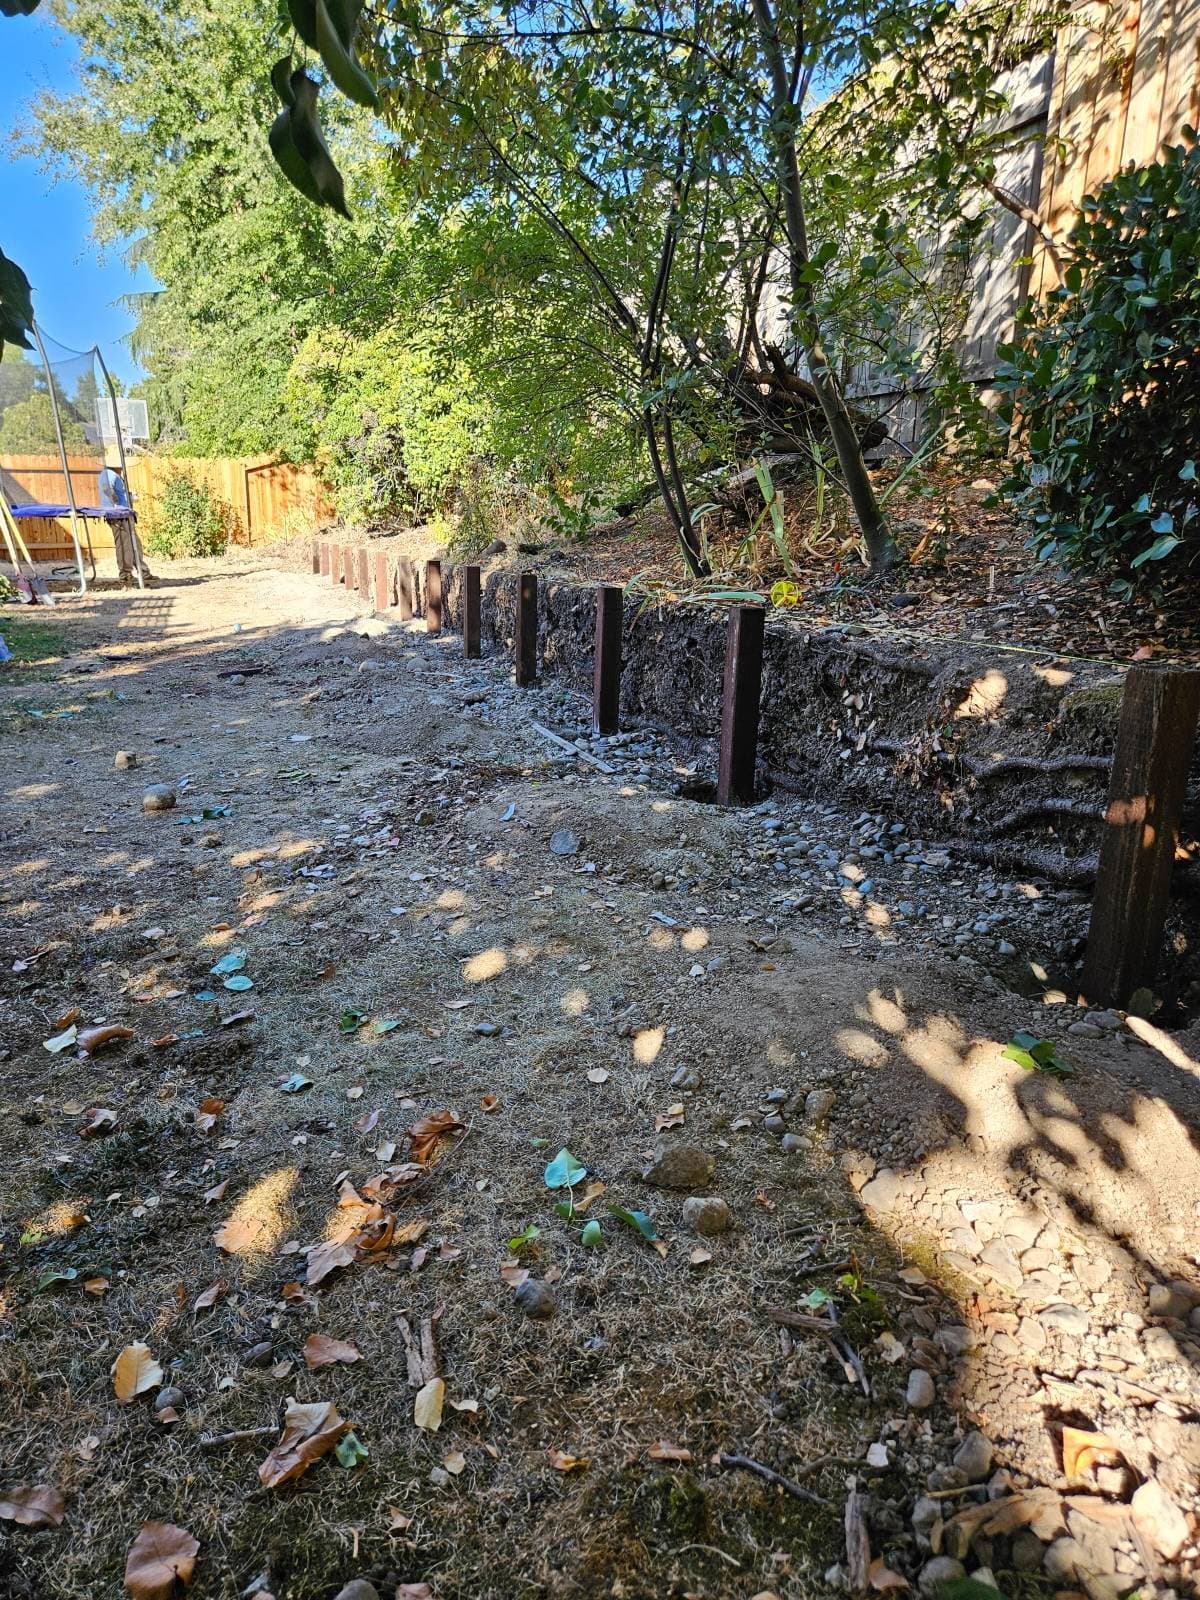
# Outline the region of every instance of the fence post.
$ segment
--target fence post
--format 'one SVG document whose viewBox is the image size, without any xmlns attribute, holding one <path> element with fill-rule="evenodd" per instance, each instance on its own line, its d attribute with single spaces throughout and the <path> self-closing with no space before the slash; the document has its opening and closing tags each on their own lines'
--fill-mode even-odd
<svg viewBox="0 0 1200 1600">
<path fill-rule="evenodd" d="M 330 575 L 333 586 L 337 587 L 341 579 L 342 555 L 342 547 L 339 542 L 333 541 L 330 547 Z"/>
<path fill-rule="evenodd" d="M 471 564 L 464 567 L 463 609 L 464 627 L 464 649 L 466 657 L 472 659 L 479 658 L 481 651 L 480 643 L 481 621 L 481 572 L 479 566 Z"/>
<path fill-rule="evenodd" d="M 529 686 L 537 681 L 537 633 L 538 579 L 535 573 L 520 573 L 516 626 L 515 655 L 515 681 L 518 686 Z"/>
<path fill-rule="evenodd" d="M 1188 773 L 1200 714 L 1200 671 L 1132 667 L 1125 680 L 1081 985 L 1086 998 L 1101 1005 L 1125 1005 L 1138 988 L 1152 986 L 1157 970 Z"/>
<path fill-rule="evenodd" d="M 322 577 L 328 577 L 330 572 L 330 545 L 328 540 L 320 542 L 319 562 L 320 560 L 319 572 Z"/>
<path fill-rule="evenodd" d="M 725 659 L 717 798 L 721 805 L 752 802 L 754 795 L 765 616 L 764 607 L 738 604 L 730 609 Z"/>
<path fill-rule="evenodd" d="M 622 660 L 623 590 L 620 586 L 602 585 L 596 590 L 596 612 L 593 696 L 593 731 L 601 736 L 618 732 Z"/>
<path fill-rule="evenodd" d="M 319 575 L 321 571 L 321 554 L 319 542 L 313 539 L 311 553 L 311 571 L 313 575 Z"/>
<path fill-rule="evenodd" d="M 408 557 L 400 557 L 397 567 L 397 595 L 401 621 L 408 621 L 413 617 L 415 604 L 414 581 L 412 562 Z"/>
<path fill-rule="evenodd" d="M 383 612 L 391 604 L 392 594 L 389 578 L 388 559 L 386 552 L 377 552 L 375 559 L 375 594 L 374 601 L 376 611 Z"/>
<path fill-rule="evenodd" d="M 364 547 L 357 552 L 357 576 L 356 587 L 361 596 L 369 600 L 370 594 L 370 552 Z"/>
<path fill-rule="evenodd" d="M 439 633 L 442 625 L 442 576 L 440 560 L 432 559 L 426 562 L 426 591 L 424 608 L 427 632 L 431 634 Z"/>
</svg>

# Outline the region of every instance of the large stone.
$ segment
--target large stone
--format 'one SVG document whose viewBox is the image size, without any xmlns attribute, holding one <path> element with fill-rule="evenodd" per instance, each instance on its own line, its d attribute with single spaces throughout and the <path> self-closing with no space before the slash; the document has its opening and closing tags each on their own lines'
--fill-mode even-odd
<svg viewBox="0 0 1200 1600">
<path fill-rule="evenodd" d="M 341 1589 L 335 1597 L 335 1600 L 380 1600 L 378 1592 L 374 1585 L 365 1579 L 357 1578 L 352 1580 Z"/>
<path fill-rule="evenodd" d="M 550 840 L 550 849 L 552 853 L 561 856 L 570 856 L 578 853 L 581 847 L 579 837 L 569 829 L 560 829 L 553 833 Z"/>
<path fill-rule="evenodd" d="M 643 1172 L 644 1180 L 657 1187 L 684 1190 L 694 1190 L 704 1187 L 712 1177 L 716 1166 L 715 1157 L 696 1146 L 683 1144 L 667 1146 L 656 1146 L 654 1162 Z"/>
<path fill-rule="evenodd" d="M 144 791 L 142 805 L 144 810 L 148 812 L 162 811 L 172 809 L 176 804 L 176 794 L 167 784 L 152 784 Z"/>
<path fill-rule="evenodd" d="M 962 1470 L 971 1484 L 985 1480 L 991 1469 L 994 1449 L 987 1437 L 977 1430 L 972 1430 L 964 1438 L 953 1455 L 954 1464 Z"/>
<path fill-rule="evenodd" d="M 685 1201 L 682 1210 L 683 1222 L 690 1231 L 701 1236 L 715 1236 L 728 1231 L 732 1224 L 732 1217 L 729 1206 L 724 1199 L 716 1196 L 706 1197 L 692 1196 Z"/>
<path fill-rule="evenodd" d="M 914 1368 L 909 1375 L 906 1390 L 906 1402 L 910 1408 L 921 1410 L 927 1409 L 932 1405 L 935 1398 L 935 1388 L 932 1377 L 923 1368 Z"/>
<path fill-rule="evenodd" d="M 994 1240 L 980 1252 L 980 1262 L 996 1280 L 1008 1288 L 1014 1290 L 1020 1287 L 1023 1280 L 1023 1274 L 1020 1266 L 1009 1248 L 1001 1242 Z"/>
<path fill-rule="evenodd" d="M 901 1176 L 889 1168 L 882 1168 L 860 1191 L 860 1197 L 864 1205 L 873 1210 L 884 1212 L 891 1210 L 895 1205 L 902 1191 L 903 1186 Z"/>
<path fill-rule="evenodd" d="M 1089 1320 L 1087 1314 L 1080 1308 L 1061 1302 L 1047 1306 L 1036 1314 L 1044 1327 L 1061 1334 L 1073 1337 L 1080 1337 L 1086 1334 L 1089 1328 Z"/>
<path fill-rule="evenodd" d="M 1148 1292 L 1148 1308 L 1151 1315 L 1180 1320 L 1187 1318 L 1193 1304 L 1193 1296 L 1184 1290 L 1184 1286 L 1175 1283 L 1169 1284 L 1154 1283 L 1150 1285 Z"/>
<path fill-rule="evenodd" d="M 1174 1560 L 1188 1537 L 1188 1525 L 1182 1512 L 1155 1480 L 1149 1480 L 1136 1491 L 1132 1499 L 1131 1508 L 1134 1524 L 1145 1539 L 1167 1560 Z"/>
<path fill-rule="evenodd" d="M 831 1089 L 813 1089 L 806 1097 L 804 1105 L 806 1118 L 814 1122 L 821 1122 L 830 1114 L 836 1101 L 836 1093 Z"/>
<path fill-rule="evenodd" d="M 921 1594 L 935 1600 L 942 1586 L 967 1575 L 962 1561 L 946 1556 L 937 1556 L 925 1564 L 919 1575 L 918 1584 Z"/>
<path fill-rule="evenodd" d="M 537 1320 L 545 1320 L 553 1316 L 557 1308 L 556 1298 L 550 1287 L 543 1282 L 531 1278 L 524 1281 L 517 1289 L 514 1297 L 517 1305 L 531 1318 Z"/>
<path fill-rule="evenodd" d="M 117 750 L 114 759 L 114 769 L 119 770 L 128 770 L 137 767 L 137 758 L 135 752 L 124 750 Z"/>
</svg>

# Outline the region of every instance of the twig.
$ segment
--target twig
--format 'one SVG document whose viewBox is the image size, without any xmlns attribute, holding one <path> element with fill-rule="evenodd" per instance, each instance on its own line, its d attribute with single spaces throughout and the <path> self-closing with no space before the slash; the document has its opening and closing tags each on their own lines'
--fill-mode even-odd
<svg viewBox="0 0 1200 1600">
<path fill-rule="evenodd" d="M 828 1503 L 817 1495 L 766 1465 L 746 1456 L 721 1453 L 718 1458 L 718 1463 L 721 1467 L 748 1471 L 785 1490 L 789 1495 L 811 1504 L 824 1506 Z"/>
<path fill-rule="evenodd" d="M 844 1361 L 854 1373 L 867 1398 L 871 1398 L 871 1384 L 861 1360 L 840 1329 L 834 1339 Z M 836 1323 L 838 1319 L 836 1309 L 832 1302 L 829 1302 L 830 1318 Z"/>
<path fill-rule="evenodd" d="M 419 1389 L 440 1374 L 440 1362 L 434 1334 L 433 1317 L 428 1315 L 421 1318 L 418 1336 L 405 1316 L 400 1316 L 398 1322 L 405 1348 L 409 1385 Z"/>
<path fill-rule="evenodd" d="M 614 767 L 588 752 L 580 749 L 552 730 L 535 721 L 531 720 L 530 726 L 577 759 L 587 762 L 608 775 L 613 775 L 617 772 Z"/>
<path fill-rule="evenodd" d="M 260 1427 L 238 1430 L 221 1434 L 204 1434 L 200 1436 L 199 1443 L 202 1448 L 212 1448 L 274 1434 L 279 1431 L 277 1425 L 272 1424 Z"/>
</svg>

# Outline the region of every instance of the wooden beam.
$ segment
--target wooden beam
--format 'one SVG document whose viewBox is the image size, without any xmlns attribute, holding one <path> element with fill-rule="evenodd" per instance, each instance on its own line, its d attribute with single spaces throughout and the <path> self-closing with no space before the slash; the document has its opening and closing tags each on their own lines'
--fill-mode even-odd
<svg viewBox="0 0 1200 1600">
<path fill-rule="evenodd" d="M 320 575 L 321 571 L 321 548 L 318 541 L 313 540 L 311 550 L 311 571 L 312 575 Z"/>
<path fill-rule="evenodd" d="M 515 681 L 518 686 L 530 686 L 537 681 L 538 583 L 537 574 L 525 572 L 520 574 L 516 626 L 515 653 Z"/>
<path fill-rule="evenodd" d="M 392 589 L 390 579 L 388 558 L 386 552 L 380 551 L 375 555 L 374 587 L 374 605 L 376 611 L 383 612 L 392 604 Z"/>
<path fill-rule="evenodd" d="M 1157 972 L 1188 774 L 1200 715 L 1200 671 L 1134 667 L 1126 675 L 1082 979 L 1083 994 L 1095 1004 L 1125 1006 L 1137 989 L 1152 986 Z"/>
<path fill-rule="evenodd" d="M 356 588 L 361 596 L 369 601 L 371 584 L 370 573 L 370 552 L 363 546 L 357 553 L 357 571 Z"/>
<path fill-rule="evenodd" d="M 602 585 L 596 591 L 595 653 L 593 689 L 593 729 L 596 734 L 606 735 L 618 732 L 623 638 L 623 590 L 620 586 Z"/>
<path fill-rule="evenodd" d="M 415 608 L 415 584 L 413 567 L 410 558 L 402 557 L 398 559 L 397 572 L 397 598 L 401 621 L 408 621 L 413 617 Z"/>
<path fill-rule="evenodd" d="M 426 587 L 424 611 L 426 624 L 426 631 L 431 634 L 438 634 L 441 629 L 443 617 L 442 582 L 441 561 L 434 559 L 426 562 Z"/>
<path fill-rule="evenodd" d="M 321 541 L 319 549 L 320 553 L 320 559 L 319 572 L 321 576 L 328 577 L 330 572 L 330 546 L 329 541 Z"/>
<path fill-rule="evenodd" d="M 481 651 L 481 572 L 479 565 L 471 564 L 464 567 L 463 616 L 464 649 L 467 659 L 479 658 Z"/>
<path fill-rule="evenodd" d="M 764 608 L 752 605 L 738 605 L 731 608 L 728 625 L 724 676 L 718 783 L 718 802 L 723 805 L 750 803 L 754 797 L 765 616 Z"/>
<path fill-rule="evenodd" d="M 340 583 L 342 572 L 342 546 L 336 541 L 332 541 L 330 547 L 330 576 L 332 585 L 336 587 Z"/>
</svg>

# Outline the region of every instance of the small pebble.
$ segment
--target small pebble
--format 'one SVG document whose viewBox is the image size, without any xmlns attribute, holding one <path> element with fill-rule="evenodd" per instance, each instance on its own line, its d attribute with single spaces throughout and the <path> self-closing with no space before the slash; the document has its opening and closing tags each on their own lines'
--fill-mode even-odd
<svg viewBox="0 0 1200 1600">
<path fill-rule="evenodd" d="M 521 1284 L 515 1292 L 515 1302 L 532 1320 L 545 1320 L 553 1316 L 557 1309 L 557 1300 L 552 1290 L 543 1282 L 530 1278 Z"/>
<path fill-rule="evenodd" d="M 133 751 L 118 750 L 114 758 L 114 768 L 118 770 L 127 770 L 137 767 L 137 757 Z"/>
<path fill-rule="evenodd" d="M 143 810 L 148 812 L 163 811 L 174 808 L 176 804 L 176 793 L 166 784 L 152 784 L 145 790 L 142 803 Z"/>
<path fill-rule="evenodd" d="M 906 1402 L 910 1408 L 921 1410 L 928 1409 L 933 1403 L 935 1396 L 935 1389 L 932 1377 L 924 1369 L 914 1368 L 909 1375 L 906 1391 Z"/>
</svg>

